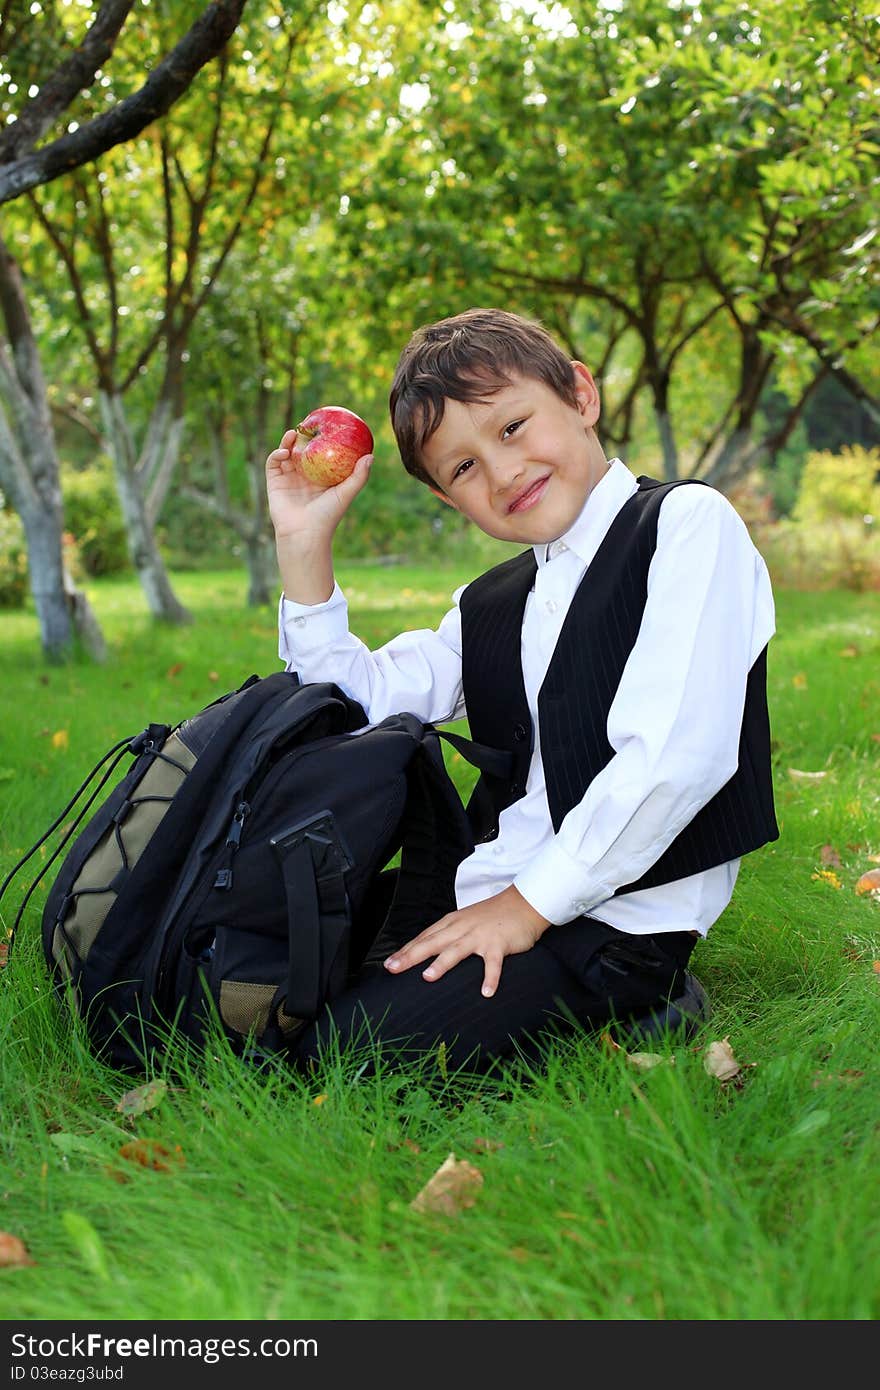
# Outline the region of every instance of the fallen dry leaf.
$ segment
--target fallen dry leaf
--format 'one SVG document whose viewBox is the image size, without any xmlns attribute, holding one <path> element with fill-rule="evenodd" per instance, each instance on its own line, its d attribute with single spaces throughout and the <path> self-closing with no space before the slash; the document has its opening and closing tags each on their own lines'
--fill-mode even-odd
<svg viewBox="0 0 880 1390">
<path fill-rule="evenodd" d="M 183 669 L 183 662 L 176 662 L 169 667 L 166 673 L 166 678 L 172 679 L 179 675 Z"/>
<path fill-rule="evenodd" d="M 842 881 L 836 873 L 830 869 L 824 869 L 811 874 L 811 880 L 825 882 L 835 889 L 841 889 L 843 885 Z"/>
<path fill-rule="evenodd" d="M 465 1160 L 456 1160 L 454 1153 L 450 1153 L 441 1165 L 410 1203 L 412 1209 L 421 1212 L 431 1212 L 454 1216 L 463 1209 L 472 1206 L 483 1183 L 483 1176 L 480 1170 Z"/>
<path fill-rule="evenodd" d="M 126 1115 L 137 1115 L 154 1108 L 159 1104 L 166 1094 L 168 1089 L 167 1083 L 162 1080 L 154 1080 L 144 1085 L 126 1092 L 117 1103 L 115 1107 L 116 1111 Z"/>
<path fill-rule="evenodd" d="M 812 781 L 817 781 L 825 778 L 828 774 L 827 770 L 813 771 L 802 770 L 790 767 L 787 770 L 790 777 L 795 780 Z"/>
<path fill-rule="evenodd" d="M 0 1267 L 19 1267 L 33 1265 L 34 1261 L 30 1257 L 24 1244 L 18 1237 L 0 1230 Z"/>
<path fill-rule="evenodd" d="M 728 1036 L 723 1039 L 710 1043 L 704 1053 L 704 1068 L 709 1075 L 715 1077 L 720 1081 L 729 1081 L 738 1075 L 741 1069 L 740 1065 L 737 1061 L 730 1046 Z"/>
<path fill-rule="evenodd" d="M 49 1135 L 50 1142 L 58 1149 L 64 1158 L 68 1158 L 73 1154 L 82 1154 L 99 1158 L 104 1156 L 104 1147 L 99 1140 L 92 1136 L 60 1131 L 55 1131 Z"/>
<path fill-rule="evenodd" d="M 104 1175 L 111 1180 L 120 1184 L 128 1184 L 131 1180 L 129 1175 L 111 1165 L 106 1165 L 103 1169 Z"/>
<path fill-rule="evenodd" d="M 503 1142 L 494 1140 L 487 1137 L 478 1136 L 474 1139 L 472 1147 L 475 1152 L 495 1152 L 504 1147 Z"/>
<path fill-rule="evenodd" d="M 604 1049 L 612 1053 L 619 1052 L 623 1050 L 620 1045 L 616 1042 L 607 1030 L 600 1035 L 600 1041 Z"/>
<path fill-rule="evenodd" d="M 846 1084 L 852 1084 L 860 1080 L 865 1075 L 862 1070 L 847 1068 L 836 1074 L 829 1074 L 819 1072 L 815 1073 L 811 1084 L 813 1089 L 817 1089 L 824 1084 L 837 1081 Z"/>
<path fill-rule="evenodd" d="M 875 869 L 866 872 L 858 879 L 855 885 L 855 892 L 859 895 L 880 893 L 880 869 Z"/>
<path fill-rule="evenodd" d="M 839 854 L 831 844 L 827 844 L 821 847 L 820 855 L 821 863 L 827 867 L 841 867 L 841 859 Z"/>
<path fill-rule="evenodd" d="M 125 1160 L 156 1171 L 167 1172 L 174 1168 L 184 1166 L 185 1160 L 181 1147 L 175 1144 L 173 1151 L 159 1141 L 147 1139 L 138 1139 L 122 1145 L 118 1151 L 120 1157 Z"/>
<path fill-rule="evenodd" d="M 208 680 L 212 682 L 217 682 L 219 679 L 219 673 L 213 670 L 208 672 Z"/>
<path fill-rule="evenodd" d="M 870 854 L 866 856 L 869 862 L 880 864 L 880 854 Z"/>
<path fill-rule="evenodd" d="M 859 648 L 854 645 L 849 645 L 840 650 L 839 655 L 846 658 L 853 658 L 859 656 Z"/>
<path fill-rule="evenodd" d="M 806 689 L 808 685 L 807 677 L 805 673 L 799 672 L 792 677 L 792 685 L 797 689 Z"/>
<path fill-rule="evenodd" d="M 312 1105 L 319 1107 L 323 1105 L 328 1100 L 328 1093 L 321 1093 L 313 1098 Z"/>
<path fill-rule="evenodd" d="M 872 970 L 874 974 L 880 975 L 880 960 L 874 960 L 872 963 Z"/>
<path fill-rule="evenodd" d="M 69 732 L 65 729 L 60 729 L 51 734 L 51 743 L 54 748 L 59 749 L 67 749 L 69 745 Z"/>
<path fill-rule="evenodd" d="M 627 1063 L 639 1070 L 646 1071 L 664 1063 L 674 1064 L 674 1055 L 668 1058 L 658 1054 L 639 1051 L 626 1054 Z"/>
</svg>

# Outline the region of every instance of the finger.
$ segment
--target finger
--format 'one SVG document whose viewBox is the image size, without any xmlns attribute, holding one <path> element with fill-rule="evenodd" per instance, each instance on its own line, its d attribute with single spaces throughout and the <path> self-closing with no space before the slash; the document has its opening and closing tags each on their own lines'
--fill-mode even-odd
<svg viewBox="0 0 880 1390">
<path fill-rule="evenodd" d="M 481 992 L 484 997 L 491 998 L 496 992 L 500 981 L 503 962 L 503 955 L 484 956 L 484 977 Z"/>
<path fill-rule="evenodd" d="M 367 483 L 373 461 L 372 454 L 363 456 L 357 461 L 351 474 L 334 488 L 341 504 L 347 507 Z"/>
<path fill-rule="evenodd" d="M 438 945 L 426 942 L 422 942 L 397 951 L 383 962 L 386 968 L 393 973 L 399 973 L 419 964 L 438 954 Z"/>
<path fill-rule="evenodd" d="M 290 428 L 283 433 L 280 442 L 280 448 L 289 450 L 294 448 L 296 443 L 298 433 L 296 428 Z"/>
<path fill-rule="evenodd" d="M 480 954 L 461 942 L 455 942 L 441 952 L 422 973 L 422 977 L 430 982 L 440 978 L 462 960 L 473 954 Z"/>
<path fill-rule="evenodd" d="M 385 967 L 395 973 L 408 969 L 432 957 L 436 957 L 444 948 L 449 940 L 449 933 L 452 929 L 448 927 L 438 930 L 432 927 L 418 936 L 401 948 L 392 953 L 384 962 Z"/>
<path fill-rule="evenodd" d="M 282 448 L 278 448 L 270 453 L 267 458 L 266 463 L 267 470 L 274 470 L 283 471 L 285 467 L 289 464 L 291 456 L 290 451 Z"/>
</svg>

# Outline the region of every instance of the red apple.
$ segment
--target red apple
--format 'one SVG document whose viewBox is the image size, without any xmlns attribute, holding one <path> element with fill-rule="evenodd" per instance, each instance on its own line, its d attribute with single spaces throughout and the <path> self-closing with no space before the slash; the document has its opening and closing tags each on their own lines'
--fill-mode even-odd
<svg viewBox="0 0 880 1390">
<path fill-rule="evenodd" d="M 321 487 L 330 487 L 341 482 L 351 474 L 358 459 L 373 451 L 374 442 L 370 430 L 364 421 L 348 409 L 337 406 L 323 406 L 310 412 L 297 427 L 297 439 L 291 454 L 293 462 L 304 476 Z"/>
</svg>

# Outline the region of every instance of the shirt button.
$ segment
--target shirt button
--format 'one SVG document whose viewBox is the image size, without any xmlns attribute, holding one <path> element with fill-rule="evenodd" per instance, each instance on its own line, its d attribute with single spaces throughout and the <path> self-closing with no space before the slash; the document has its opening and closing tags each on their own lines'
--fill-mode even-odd
<svg viewBox="0 0 880 1390">
<path fill-rule="evenodd" d="M 546 609 L 549 613 L 554 614 L 557 610 L 559 605 L 556 601 L 551 599 L 547 601 L 545 605 Z"/>
<path fill-rule="evenodd" d="M 527 731 L 524 725 L 518 723 L 514 728 L 513 733 L 515 741 L 522 742 L 527 738 Z"/>
<path fill-rule="evenodd" d="M 305 627 L 306 620 L 304 616 L 298 616 L 293 619 L 294 625 L 300 628 Z"/>
<path fill-rule="evenodd" d="M 587 910 L 587 905 L 583 902 L 577 902 L 573 905 L 575 910 L 576 914 L 581 915 L 585 914 Z"/>
</svg>

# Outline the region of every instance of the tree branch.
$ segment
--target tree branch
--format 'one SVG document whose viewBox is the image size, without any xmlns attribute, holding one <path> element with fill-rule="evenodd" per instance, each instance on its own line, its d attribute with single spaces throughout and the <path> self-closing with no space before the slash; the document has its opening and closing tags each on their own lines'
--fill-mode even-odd
<svg viewBox="0 0 880 1390">
<path fill-rule="evenodd" d="M 83 89 L 89 86 L 96 73 L 111 54 L 118 36 L 135 0 L 105 0 L 81 44 L 41 83 L 39 92 L 28 104 L 15 121 L 0 132 L 0 165 L 8 164 L 30 154 L 34 146 Z"/>
<path fill-rule="evenodd" d="M 76 260 L 74 241 L 68 243 L 64 238 L 57 224 L 48 217 L 37 196 L 31 192 L 29 200 L 38 220 L 67 270 L 75 300 L 80 321 L 88 346 L 102 382 L 108 379 L 112 366 L 100 343 L 93 316 L 89 308 L 83 283 Z"/>
<path fill-rule="evenodd" d="M 175 47 L 156 67 L 142 87 L 111 110 L 94 118 L 71 133 L 62 136 L 37 152 L 13 159 L 0 172 L 0 205 L 26 191 L 93 160 L 114 146 L 132 138 L 168 110 L 187 89 L 198 71 L 221 51 L 235 30 L 247 0 L 214 0 Z"/>
</svg>

